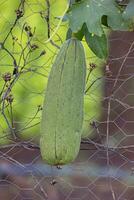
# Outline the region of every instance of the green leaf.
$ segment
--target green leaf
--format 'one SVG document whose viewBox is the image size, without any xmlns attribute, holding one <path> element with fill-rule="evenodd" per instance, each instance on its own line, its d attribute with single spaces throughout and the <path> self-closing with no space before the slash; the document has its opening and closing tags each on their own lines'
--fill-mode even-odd
<svg viewBox="0 0 134 200">
<path fill-rule="evenodd" d="M 76 38 L 81 41 L 83 39 L 85 31 L 85 26 L 83 25 L 81 29 L 76 33 L 74 34 L 72 31 L 70 27 L 68 30 L 66 36 L 66 40 L 71 38 L 73 33 L 73 35 L 75 35 Z"/>
<path fill-rule="evenodd" d="M 82 27 L 76 34 L 75 32 L 75 36 L 78 40 L 82 40 L 84 36 L 85 30 L 85 25 L 84 23 Z"/>
<path fill-rule="evenodd" d="M 131 0 L 128 4 L 126 8 L 123 13 L 123 16 L 126 21 L 127 19 L 129 23 L 131 28 L 134 29 L 134 0 Z"/>
<path fill-rule="evenodd" d="M 86 28 L 85 35 L 86 42 L 89 47 L 94 53 L 96 56 L 102 59 L 106 59 L 108 56 L 108 45 L 107 38 L 104 32 L 101 36 L 93 35 L 93 34 L 88 32 L 88 28 L 87 30 Z"/>
<path fill-rule="evenodd" d="M 71 28 L 73 32 L 78 32 L 81 28 L 84 23 L 86 23 L 88 30 L 90 33 L 94 33 L 96 35 L 100 36 L 103 34 L 102 23 L 101 25 L 101 20 L 103 16 L 107 16 L 107 20 L 108 26 L 112 28 L 114 30 L 124 30 L 128 29 L 128 26 L 123 19 L 121 11 L 119 7 L 115 1 L 113 0 L 84 0 L 80 2 L 73 4 L 71 8 L 69 10 L 67 14 L 67 16 L 69 20 L 70 28 Z"/>
</svg>

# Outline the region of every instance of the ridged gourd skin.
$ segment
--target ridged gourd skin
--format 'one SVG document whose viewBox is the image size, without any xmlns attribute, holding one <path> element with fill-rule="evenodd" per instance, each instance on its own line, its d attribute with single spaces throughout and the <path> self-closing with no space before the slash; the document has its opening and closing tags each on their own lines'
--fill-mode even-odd
<svg viewBox="0 0 134 200">
<path fill-rule="evenodd" d="M 84 112 L 83 114 L 84 100 L 84 94 L 86 74 L 86 67 L 85 54 L 84 49 L 80 41 L 74 38 L 72 38 L 64 42 L 55 60 L 49 75 L 45 96 L 43 107 L 41 123 L 41 133 L 40 146 L 42 158 L 50 165 L 61 165 L 69 163 L 73 161 L 76 157 L 79 151 L 81 138 L 81 134 Z"/>
</svg>

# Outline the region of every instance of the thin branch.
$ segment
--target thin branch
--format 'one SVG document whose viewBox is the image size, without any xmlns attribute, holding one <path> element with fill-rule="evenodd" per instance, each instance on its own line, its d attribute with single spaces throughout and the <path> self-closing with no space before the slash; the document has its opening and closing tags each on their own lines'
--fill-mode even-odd
<svg viewBox="0 0 134 200">
<path fill-rule="evenodd" d="M 16 11 L 16 17 L 14 22 L 12 26 L 6 36 L 3 42 L 3 47 L 5 43 L 11 33 L 16 25 L 18 21 L 24 14 L 24 6 L 25 0 L 21 0 L 20 4 L 19 5 L 17 10 Z"/>
<path fill-rule="evenodd" d="M 85 95 L 93 85 L 99 80 L 105 77 L 103 76 L 104 77 L 99 77 L 92 82 L 90 86 L 89 84 L 89 86 L 85 91 Z"/>
</svg>

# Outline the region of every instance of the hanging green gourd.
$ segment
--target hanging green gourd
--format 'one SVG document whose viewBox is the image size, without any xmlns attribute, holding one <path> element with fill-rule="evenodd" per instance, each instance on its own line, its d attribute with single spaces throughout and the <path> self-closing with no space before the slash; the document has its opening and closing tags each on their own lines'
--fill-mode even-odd
<svg viewBox="0 0 134 200">
<path fill-rule="evenodd" d="M 55 60 L 50 73 L 46 90 L 41 122 L 41 133 L 40 146 L 42 158 L 49 164 L 54 165 L 60 165 L 69 163 L 75 159 L 79 151 L 81 138 L 81 133 L 84 115 L 83 111 L 84 105 L 84 96 L 86 73 L 86 65 L 85 54 L 84 49 L 80 41 L 75 38 L 71 38 L 64 42 Z"/>
</svg>

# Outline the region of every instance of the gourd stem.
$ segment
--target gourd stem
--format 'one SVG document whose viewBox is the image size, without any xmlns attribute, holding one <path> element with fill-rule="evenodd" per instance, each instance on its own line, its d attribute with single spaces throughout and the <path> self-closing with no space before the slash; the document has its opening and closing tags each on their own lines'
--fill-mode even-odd
<svg viewBox="0 0 134 200">
<path fill-rule="evenodd" d="M 77 38 L 77 33 L 72 32 L 72 38 L 78 39 Z"/>
</svg>

